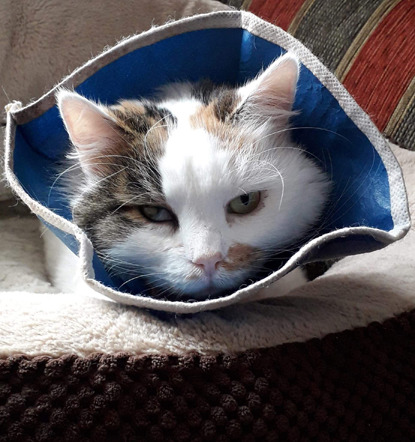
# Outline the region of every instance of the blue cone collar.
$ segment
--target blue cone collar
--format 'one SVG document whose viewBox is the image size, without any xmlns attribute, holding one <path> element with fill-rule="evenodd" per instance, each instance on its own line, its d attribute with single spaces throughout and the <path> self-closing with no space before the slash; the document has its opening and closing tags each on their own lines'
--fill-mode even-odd
<svg viewBox="0 0 415 442">
<path fill-rule="evenodd" d="M 208 78 L 218 84 L 241 85 L 288 50 L 294 51 L 302 63 L 294 107 L 299 112 L 292 122 L 294 139 L 313 157 L 332 179 L 333 187 L 331 201 L 324 216 L 324 225 L 319 237 L 298 252 L 295 263 L 288 262 L 285 267 L 288 271 L 301 262 L 338 257 L 378 249 L 403 236 L 409 227 L 405 192 L 399 167 L 384 140 L 369 119 L 334 77 L 314 56 L 297 41 L 283 31 L 246 12 L 223 12 L 185 19 L 128 39 L 80 68 L 58 86 L 72 87 L 85 97 L 111 105 L 121 99 L 151 97 L 160 86 L 177 81 L 196 81 Z M 11 173 L 15 175 L 26 197 L 50 210 L 38 214 L 48 226 L 77 254 L 80 243 L 71 232 L 64 232 L 57 218 L 72 220 L 67 199 L 58 186 L 52 187 L 56 173 L 56 163 L 62 160 L 69 148 L 69 140 L 57 108 L 54 104 L 54 89 L 38 101 L 22 109 L 12 112 L 11 124 L 15 125 L 15 142 L 11 147 L 13 162 Z M 134 304 L 116 289 L 121 284 L 107 273 L 98 259 L 94 255 L 92 275 L 100 283 L 115 290 L 120 301 Z M 128 289 L 138 299 L 143 286 L 137 285 Z M 230 294 L 225 298 L 234 302 L 245 296 Z M 284 269 L 272 277 L 276 279 L 286 273 Z M 203 310 L 205 303 L 195 302 Z M 267 277 L 266 285 L 274 279 Z"/>
</svg>

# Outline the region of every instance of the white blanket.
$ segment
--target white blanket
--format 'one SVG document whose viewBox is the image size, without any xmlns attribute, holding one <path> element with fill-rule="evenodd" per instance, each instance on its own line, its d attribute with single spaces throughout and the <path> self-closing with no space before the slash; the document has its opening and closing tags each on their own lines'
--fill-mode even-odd
<svg viewBox="0 0 415 442">
<path fill-rule="evenodd" d="M 408 310 L 415 308 L 415 232 L 413 227 L 405 238 L 380 251 L 346 258 L 336 264 L 323 276 L 286 296 L 272 300 L 235 306 L 191 316 L 157 316 L 150 312 L 116 304 L 110 301 L 93 299 L 82 293 L 70 294 L 56 293 L 48 282 L 43 263 L 43 255 L 37 220 L 31 217 L 6 217 L 4 213 L 0 220 L 1 243 L 0 260 L 0 355 L 20 354 L 60 356 L 69 353 L 85 356 L 94 352 L 114 353 L 124 351 L 136 354 L 180 354 L 192 351 L 204 353 L 241 351 L 252 348 L 267 347 L 289 342 L 303 341 L 331 333 L 366 325 L 373 321 L 381 321 Z M 415 153 L 392 146 L 403 169 L 408 193 L 411 215 L 415 216 Z"/>
</svg>

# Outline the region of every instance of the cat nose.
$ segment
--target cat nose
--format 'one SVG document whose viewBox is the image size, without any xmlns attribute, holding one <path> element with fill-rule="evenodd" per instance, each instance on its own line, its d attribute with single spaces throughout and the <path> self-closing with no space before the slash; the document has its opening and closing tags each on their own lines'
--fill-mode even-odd
<svg viewBox="0 0 415 442">
<path fill-rule="evenodd" d="M 207 276 L 212 276 L 218 268 L 218 264 L 223 260 L 224 256 L 219 252 L 212 254 L 208 254 L 202 255 L 191 261 L 197 266 L 202 267 Z"/>
</svg>

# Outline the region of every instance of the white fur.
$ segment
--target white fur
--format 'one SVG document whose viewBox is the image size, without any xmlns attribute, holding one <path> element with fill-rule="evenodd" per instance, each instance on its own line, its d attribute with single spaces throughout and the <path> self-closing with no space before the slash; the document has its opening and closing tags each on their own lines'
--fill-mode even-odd
<svg viewBox="0 0 415 442">
<path fill-rule="evenodd" d="M 299 74 L 300 74 L 300 66 L 299 61 L 295 54 L 291 53 L 287 53 L 277 59 L 263 72 L 257 75 L 257 77 L 240 88 L 239 93 L 243 103 L 253 96 L 263 94 L 265 99 L 270 97 L 269 91 L 271 89 L 280 105 L 271 107 L 272 112 L 283 110 L 290 111 L 294 97 Z M 276 76 L 276 71 L 278 71 Z"/>
<path fill-rule="evenodd" d="M 68 155 L 78 162 L 82 169 L 88 184 L 93 185 L 99 178 L 94 171 L 101 161 L 108 161 L 108 159 L 101 160 L 102 152 L 114 136 L 114 120 L 108 113 L 105 106 L 91 102 L 77 93 L 64 89 L 60 89 L 56 95 L 56 100 L 66 129 L 73 144 L 76 148 Z"/>
<path fill-rule="evenodd" d="M 82 293 L 86 296 L 99 299 L 107 299 L 107 298 L 90 288 L 82 278 L 79 257 L 72 253 L 70 249 L 48 229 L 42 224 L 41 231 L 44 247 L 44 252 L 48 278 L 52 285 L 64 293 Z"/>
<path fill-rule="evenodd" d="M 165 152 L 159 163 L 163 189 L 167 203 L 178 218 L 180 228 L 174 232 L 169 226 L 159 225 L 136 229 L 122 242 L 115 245 L 110 252 L 115 259 L 130 261 L 146 268 L 149 279 L 161 288 L 174 287 L 178 290 L 196 297 L 204 297 L 211 290 L 226 289 L 242 283 L 264 260 L 230 271 L 220 267 L 211 278 L 194 264 L 207 257 L 221 257 L 226 262 L 230 248 L 239 244 L 247 245 L 265 252 L 265 257 L 297 241 L 318 218 L 326 199 L 329 185 L 320 171 L 297 146 L 293 146 L 287 132 L 287 121 L 282 127 L 275 124 L 268 113 L 264 124 L 256 125 L 250 121 L 243 123 L 253 135 L 245 134 L 243 145 L 238 149 L 228 145 L 202 128 L 193 128 L 189 119 L 203 105 L 188 97 L 190 85 L 182 84 L 163 90 L 168 98 L 161 104 L 170 110 L 177 119 L 177 127 L 171 132 L 165 147 Z M 298 75 L 298 65 L 295 58 L 286 56 L 276 62 L 259 77 L 241 88 L 240 92 L 245 102 L 260 89 L 262 94 L 266 93 L 261 79 L 268 79 L 278 67 L 290 65 L 291 77 L 283 86 L 292 102 Z M 261 191 L 263 199 L 259 208 L 252 213 L 244 216 L 228 215 L 226 207 L 233 198 L 254 191 Z M 243 139 L 236 135 L 235 146 Z M 290 287 L 280 291 L 289 291 Z"/>
<path fill-rule="evenodd" d="M 280 250 L 300 237 L 319 216 L 327 193 L 327 182 L 322 180 L 320 171 L 299 150 L 274 148 L 271 153 L 266 142 L 260 155 L 255 156 L 251 153 L 235 155 L 202 129 L 191 129 L 180 123 L 168 140 L 165 154 L 159 164 L 166 201 L 179 219 L 180 228 L 174 232 L 168 227 L 155 225 L 148 229 L 137 229 L 124 241 L 114 246 L 111 252 L 116 259 L 133 260 L 136 264 L 148 266 L 150 278 L 156 284 L 173 285 L 184 292 L 203 295 L 210 282 L 193 264 L 200 256 L 220 254 L 226 258 L 230 247 L 241 243 L 263 250 Z M 263 206 L 254 213 L 229 219 L 225 209 L 229 201 L 243 193 L 257 190 L 264 191 Z M 235 286 L 235 281 L 241 282 L 252 270 L 251 266 L 234 271 L 218 270 L 212 281 L 216 288 L 227 288 Z M 198 280 L 189 282 L 188 278 L 197 275 L 201 276 Z M 282 182 L 284 182 L 284 193 L 282 196 Z"/>
<path fill-rule="evenodd" d="M 297 83 L 299 66 L 295 57 L 288 54 L 276 61 L 259 76 L 236 91 L 241 98 L 241 119 L 237 127 L 232 127 L 232 136 L 223 138 L 201 126 L 197 128 L 192 120 L 203 104 L 191 96 L 191 84 L 174 84 L 163 89 L 161 106 L 170 110 L 178 122 L 170 131 L 158 167 L 161 177 L 163 193 L 167 204 L 178 220 L 178 229 L 173 229 L 169 223 L 152 223 L 132 229 L 123 241 L 118 241 L 107 251 L 113 262 L 130 263 L 129 280 L 145 278 L 162 292 L 171 288 L 179 295 L 183 294 L 197 298 L 204 298 L 225 289 L 236 288 L 259 270 L 268 257 L 295 244 L 319 218 L 328 194 L 329 182 L 315 164 L 290 140 L 288 122 Z M 58 95 L 60 110 L 71 139 L 79 152 L 79 160 L 85 173 L 93 178 L 95 172 L 88 160 L 100 155 L 115 132 L 111 129 L 112 122 L 104 109 L 73 93 L 62 91 Z M 261 202 L 253 212 L 242 216 L 229 213 L 227 209 L 229 202 L 240 195 L 257 191 L 261 192 Z M 232 249 L 242 246 L 261 251 L 261 257 L 249 258 L 230 269 L 226 269 L 232 262 Z"/>
</svg>

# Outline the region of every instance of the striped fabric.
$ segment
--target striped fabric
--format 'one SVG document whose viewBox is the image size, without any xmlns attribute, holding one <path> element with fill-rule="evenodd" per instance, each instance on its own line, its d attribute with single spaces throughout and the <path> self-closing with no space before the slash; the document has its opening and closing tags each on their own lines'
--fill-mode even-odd
<svg viewBox="0 0 415 442">
<path fill-rule="evenodd" d="M 272 23 L 288 31 L 302 42 L 336 74 L 363 109 L 368 113 L 381 131 L 390 139 L 401 146 L 415 151 L 415 0 L 253 0 L 244 2 L 243 7 Z"/>
</svg>

